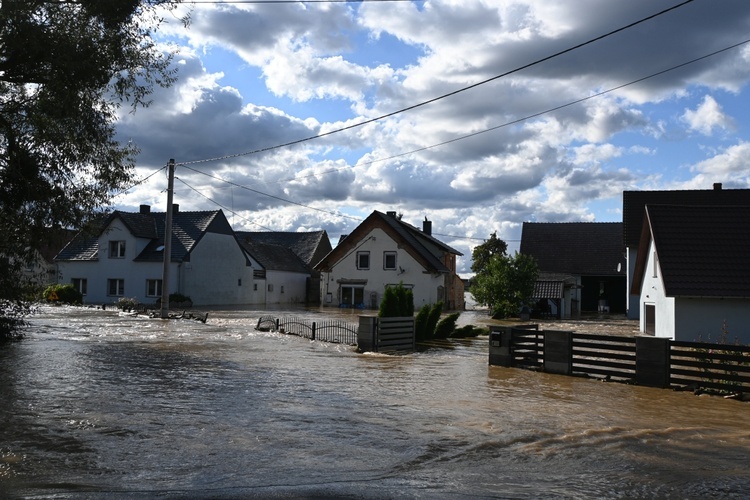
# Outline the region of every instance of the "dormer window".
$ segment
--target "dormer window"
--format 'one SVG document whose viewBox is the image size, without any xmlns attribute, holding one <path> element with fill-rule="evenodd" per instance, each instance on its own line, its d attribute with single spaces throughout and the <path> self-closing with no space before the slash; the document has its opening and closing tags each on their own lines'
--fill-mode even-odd
<svg viewBox="0 0 750 500">
<path fill-rule="evenodd" d="M 109 241 L 109 258 L 125 258 L 125 241 L 118 240 L 116 241 Z"/>
</svg>

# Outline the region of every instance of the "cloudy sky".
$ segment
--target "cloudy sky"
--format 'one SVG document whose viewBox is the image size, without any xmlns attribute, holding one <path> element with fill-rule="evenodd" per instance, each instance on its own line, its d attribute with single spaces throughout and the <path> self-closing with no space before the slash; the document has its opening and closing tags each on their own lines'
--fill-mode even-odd
<svg viewBox="0 0 750 500">
<path fill-rule="evenodd" d="M 428 217 L 438 238 L 466 254 L 459 262 L 459 275 L 469 272 L 471 249 L 495 231 L 516 250 L 523 222 L 621 221 L 622 191 L 648 189 L 710 189 L 716 181 L 728 188 L 750 188 L 750 42 L 750 4 L 745 0 L 696 0 L 608 36 L 598 38 L 680 4 L 682 0 L 570 0 L 467 0 L 264 3 L 204 1 L 183 6 L 192 10 L 189 28 L 169 14 L 159 32 L 159 41 L 180 48 L 175 60 L 179 80 L 172 88 L 156 90 L 151 107 L 120 117 L 118 138 L 138 145 L 137 174 L 143 179 L 176 159 L 175 201 L 183 211 L 223 209 L 236 230 L 307 231 L 325 229 L 334 244 L 374 210 L 395 210 L 417 227 Z M 141 203 L 163 211 L 167 176 L 161 171 L 115 200 L 116 208 L 135 211 Z"/>
</svg>

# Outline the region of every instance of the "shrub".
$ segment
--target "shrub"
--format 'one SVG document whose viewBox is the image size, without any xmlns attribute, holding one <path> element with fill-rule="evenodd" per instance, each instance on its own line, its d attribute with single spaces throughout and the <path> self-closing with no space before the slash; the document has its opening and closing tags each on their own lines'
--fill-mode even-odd
<svg viewBox="0 0 750 500">
<path fill-rule="evenodd" d="M 489 334 L 489 330 L 486 328 L 477 327 L 473 325 L 465 325 L 454 330 L 451 337 L 456 338 L 462 338 L 475 337 L 481 335 L 485 335 Z"/>
<path fill-rule="evenodd" d="M 169 295 L 169 306 L 177 308 L 189 308 L 193 306 L 192 299 L 188 296 L 178 293 L 174 293 Z M 155 302 L 156 307 L 161 307 L 161 296 Z"/>
<path fill-rule="evenodd" d="M 425 328 L 426 336 L 426 340 L 434 337 L 436 327 L 441 315 L 443 307 L 443 302 L 439 301 L 431 307 L 427 320 Z"/>
<path fill-rule="evenodd" d="M 395 287 L 386 287 L 378 314 L 379 317 L 404 317 L 413 316 L 414 311 L 413 296 L 413 292 L 409 289 L 405 288 L 402 283 Z"/>
<path fill-rule="evenodd" d="M 44 300 L 68 304 L 82 304 L 83 300 L 82 294 L 71 284 L 63 285 L 59 284 L 49 286 L 43 291 L 42 295 Z M 58 297 L 55 300 L 54 297 Z"/>
<path fill-rule="evenodd" d="M 124 297 L 119 299 L 116 305 L 119 309 L 125 311 L 129 311 L 136 310 L 140 304 L 136 298 L 126 298 Z"/>
<path fill-rule="evenodd" d="M 461 314 L 459 312 L 455 312 L 441 319 L 437 324 L 434 333 L 434 338 L 441 339 L 446 339 L 451 336 L 455 329 L 457 320 Z"/>
<path fill-rule="evenodd" d="M 415 322 L 415 327 L 416 341 L 422 341 L 428 339 L 427 323 L 431 309 L 430 305 L 426 304 L 421 308 L 416 317 Z"/>
</svg>

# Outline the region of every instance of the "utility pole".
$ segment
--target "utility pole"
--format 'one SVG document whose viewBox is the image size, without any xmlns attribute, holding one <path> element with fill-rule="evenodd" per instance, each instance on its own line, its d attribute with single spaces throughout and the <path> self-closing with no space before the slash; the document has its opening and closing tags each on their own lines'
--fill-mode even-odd
<svg viewBox="0 0 750 500">
<path fill-rule="evenodd" d="M 167 206 L 165 216 L 165 230 L 164 234 L 163 263 L 162 289 L 161 300 L 161 318 L 166 320 L 169 316 L 169 280 L 171 260 L 173 205 L 173 193 L 174 183 L 175 163 L 175 159 L 170 159 L 168 165 Z"/>
</svg>

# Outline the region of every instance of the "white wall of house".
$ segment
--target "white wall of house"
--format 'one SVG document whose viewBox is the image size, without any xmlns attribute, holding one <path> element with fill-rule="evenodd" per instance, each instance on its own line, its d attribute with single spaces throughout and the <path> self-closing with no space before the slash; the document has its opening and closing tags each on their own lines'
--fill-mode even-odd
<svg viewBox="0 0 750 500">
<path fill-rule="evenodd" d="M 646 332 L 646 324 L 647 318 L 644 311 L 647 306 L 655 308 L 655 336 L 674 339 L 675 333 L 675 298 L 666 296 L 661 271 L 658 267 L 658 259 L 655 253 L 655 247 L 652 240 L 649 248 L 649 252 L 638 303 L 640 310 L 639 319 L 641 332 Z"/>
<path fill-rule="evenodd" d="M 722 341 L 722 329 L 725 323 L 728 334 L 723 341 L 728 344 L 734 344 L 736 338 L 739 343 L 750 345 L 750 299 L 728 298 L 675 298 L 675 331 L 677 335 L 675 340 L 688 341 L 699 341 L 715 343 Z"/>
<path fill-rule="evenodd" d="M 303 304 L 306 300 L 306 291 L 308 274 L 282 271 L 267 270 L 265 283 L 266 291 L 266 304 Z"/>
<path fill-rule="evenodd" d="M 115 304 L 121 297 L 135 298 L 140 302 L 146 304 L 154 303 L 160 295 L 147 295 L 147 280 L 162 280 L 163 262 L 144 262 L 134 263 L 133 261 L 146 245 L 149 240 L 135 238 L 119 219 L 115 219 L 99 238 L 98 261 L 66 261 L 58 262 L 58 283 L 69 284 L 75 279 L 86 279 L 86 287 L 85 304 Z M 124 242 L 124 255 L 110 256 L 110 242 Z M 171 289 L 178 289 L 178 264 L 172 264 L 170 275 Z M 123 287 L 114 294 L 110 293 L 109 280 L 122 280 Z"/>
<path fill-rule="evenodd" d="M 191 252 L 190 261 L 181 263 L 179 287 L 169 292 L 177 291 L 190 297 L 194 305 L 232 305 L 252 303 L 255 293 L 253 285 L 253 268 L 246 264 L 245 254 L 238 245 L 233 235 L 206 233 Z"/>
<path fill-rule="evenodd" d="M 415 310 L 427 304 L 434 304 L 439 300 L 438 291 L 445 283 L 445 275 L 427 273 L 418 261 L 405 251 L 381 229 L 375 228 L 362 240 L 360 244 L 334 266 L 332 272 L 322 273 L 321 292 L 323 305 L 337 307 L 347 299 L 343 296 L 350 293 L 352 289 L 357 289 L 356 296 L 362 298 L 362 303 L 368 308 L 378 308 L 386 286 L 397 286 L 400 282 L 413 290 Z M 369 265 L 367 269 L 358 268 L 358 255 L 363 253 L 369 254 Z M 384 262 L 388 259 L 388 264 L 392 263 L 391 259 L 395 254 L 395 265 L 384 266 Z"/>
</svg>

